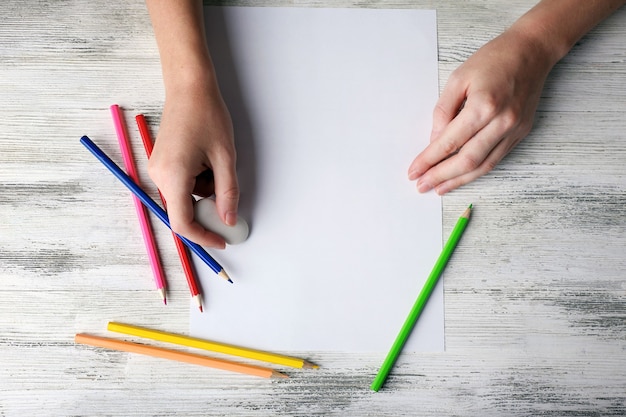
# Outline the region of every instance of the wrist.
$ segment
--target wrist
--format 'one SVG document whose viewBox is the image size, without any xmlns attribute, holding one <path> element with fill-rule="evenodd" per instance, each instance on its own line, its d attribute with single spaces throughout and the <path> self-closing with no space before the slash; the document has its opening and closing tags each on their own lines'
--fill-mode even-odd
<svg viewBox="0 0 626 417">
<path fill-rule="evenodd" d="M 579 39 L 601 21 L 622 5 L 624 4 L 624 0 L 605 0 L 587 1 L 573 2 L 565 0 L 542 0 L 518 20 L 510 29 L 530 43 L 554 64 L 566 55 Z"/>
<path fill-rule="evenodd" d="M 208 56 L 206 59 L 195 60 L 191 61 L 178 61 L 175 65 L 163 70 L 163 78 L 166 96 L 181 93 L 188 93 L 193 92 L 196 94 L 201 91 L 206 92 L 219 92 L 214 69 Z"/>
<path fill-rule="evenodd" d="M 544 64 L 551 68 L 568 53 L 571 47 L 567 41 L 559 37 L 554 31 L 542 24 L 542 22 L 532 18 L 524 19 L 525 15 L 512 26 L 507 31 L 521 43 L 527 51 L 531 53 L 537 58 L 542 60 Z"/>
</svg>

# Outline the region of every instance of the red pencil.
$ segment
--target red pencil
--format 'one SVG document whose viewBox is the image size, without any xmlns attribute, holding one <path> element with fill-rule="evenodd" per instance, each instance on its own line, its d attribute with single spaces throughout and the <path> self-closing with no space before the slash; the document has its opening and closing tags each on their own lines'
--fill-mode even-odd
<svg viewBox="0 0 626 417">
<path fill-rule="evenodd" d="M 192 297 L 197 303 L 201 312 L 203 311 L 202 300 L 189 255 L 186 246 L 176 234 L 172 233 L 188 284 Z M 153 143 L 145 117 L 141 113 L 135 117 L 138 127 L 148 158 L 150 158 L 153 147 Z M 164 206 L 166 206 L 165 200 L 159 190 L 159 195 Z"/>
</svg>

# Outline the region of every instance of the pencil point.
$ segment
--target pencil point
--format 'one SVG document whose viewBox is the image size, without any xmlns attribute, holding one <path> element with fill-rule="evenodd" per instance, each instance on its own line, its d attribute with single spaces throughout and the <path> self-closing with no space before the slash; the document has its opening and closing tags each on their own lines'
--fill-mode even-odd
<svg viewBox="0 0 626 417">
<path fill-rule="evenodd" d="M 289 379 L 289 376 L 285 374 L 281 373 L 277 371 L 273 371 L 272 375 L 270 376 L 273 378 Z"/>
<path fill-rule="evenodd" d="M 192 297 L 196 302 L 201 313 L 202 311 L 203 313 L 203 308 L 202 299 L 200 294 L 198 294 Z"/>
<path fill-rule="evenodd" d="M 167 305 L 166 294 L 166 292 L 165 287 L 161 287 L 163 288 L 159 288 L 158 291 L 160 295 L 163 300 L 164 304 Z"/>
<path fill-rule="evenodd" d="M 469 219 L 472 211 L 473 205 L 474 204 L 470 204 L 465 210 L 461 216 L 459 217 Z"/>
<path fill-rule="evenodd" d="M 232 285 L 233 281 L 234 280 L 230 279 L 230 278 L 224 269 L 221 270 L 221 271 L 217 273 L 217 275 L 223 278 L 227 281 L 231 283 Z"/>
<path fill-rule="evenodd" d="M 319 369 L 320 367 L 320 366 L 307 361 L 303 361 L 303 365 L 302 368 L 305 369 Z"/>
<path fill-rule="evenodd" d="M 231 283 L 233 283 L 229 276 L 223 268 L 218 274 L 218 276 L 219 276 Z"/>
</svg>

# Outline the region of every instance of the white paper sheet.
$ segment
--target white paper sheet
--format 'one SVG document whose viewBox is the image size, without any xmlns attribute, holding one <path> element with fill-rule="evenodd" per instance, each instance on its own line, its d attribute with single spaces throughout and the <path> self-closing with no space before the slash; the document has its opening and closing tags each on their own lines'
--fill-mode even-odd
<svg viewBox="0 0 626 417">
<path fill-rule="evenodd" d="M 251 233 L 247 242 L 222 251 L 210 250 L 236 283 L 225 283 L 195 257 L 205 297 L 205 313 L 199 313 L 196 306 L 191 307 L 190 333 L 195 336 L 272 351 L 307 350 L 325 351 L 386 352 L 398 333 L 440 251 L 442 243 L 441 199 L 433 193 L 421 196 L 407 177 L 409 163 L 428 142 L 432 111 L 438 95 L 436 25 L 435 11 L 415 10 L 213 7 L 205 8 L 207 35 L 223 95 L 233 116 L 238 152 L 238 171 L 241 189 L 240 214 L 250 222 Z M 405 350 L 444 350 L 443 290 L 439 282 L 408 343 Z"/>
</svg>

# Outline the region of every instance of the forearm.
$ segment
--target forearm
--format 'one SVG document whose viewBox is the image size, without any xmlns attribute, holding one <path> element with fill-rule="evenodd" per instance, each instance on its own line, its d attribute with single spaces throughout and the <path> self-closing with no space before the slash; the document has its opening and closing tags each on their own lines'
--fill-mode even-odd
<svg viewBox="0 0 626 417">
<path fill-rule="evenodd" d="M 509 30 L 533 43 L 534 47 L 542 49 L 550 58 L 553 65 L 566 55 L 576 42 L 595 26 L 623 5 L 626 4 L 626 0 L 542 0 L 534 7 L 514 23 Z"/>
<path fill-rule="evenodd" d="M 189 87 L 193 88 L 202 85 L 217 89 L 214 72 L 206 42 L 202 9 L 202 1 L 196 0 L 146 0 L 147 7 L 150 15 L 160 55 L 166 94 Z"/>
</svg>

